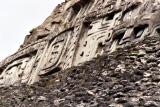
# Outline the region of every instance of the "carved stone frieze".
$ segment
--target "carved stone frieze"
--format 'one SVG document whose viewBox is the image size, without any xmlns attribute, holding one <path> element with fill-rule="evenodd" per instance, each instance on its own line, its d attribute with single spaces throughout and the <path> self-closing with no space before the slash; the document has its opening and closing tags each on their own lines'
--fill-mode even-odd
<svg viewBox="0 0 160 107">
<path fill-rule="evenodd" d="M 5 86 L 14 84 L 25 83 L 31 84 L 39 80 L 41 76 L 44 76 L 51 73 L 55 73 L 60 70 L 64 70 L 71 67 L 80 65 L 81 64 L 105 53 L 111 54 L 118 48 L 122 48 L 132 43 L 136 43 L 144 40 L 146 36 L 160 35 L 160 0 L 67 0 L 56 7 L 49 17 L 39 26 L 30 31 L 30 34 L 26 36 L 25 40 L 18 51 L 4 60 L 0 64 L 0 86 Z"/>
</svg>

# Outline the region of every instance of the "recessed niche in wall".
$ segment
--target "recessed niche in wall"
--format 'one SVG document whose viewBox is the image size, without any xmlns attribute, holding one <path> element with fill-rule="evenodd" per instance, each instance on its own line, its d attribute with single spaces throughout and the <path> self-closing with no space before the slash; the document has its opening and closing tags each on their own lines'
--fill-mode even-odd
<svg viewBox="0 0 160 107">
<path fill-rule="evenodd" d="M 48 36 L 48 34 L 43 34 L 45 35 L 40 35 L 37 37 L 37 41 L 38 40 L 42 39 Z"/>
<path fill-rule="evenodd" d="M 80 1 L 76 3 L 70 8 L 70 12 L 69 12 L 67 17 L 66 17 L 68 21 L 73 21 L 76 17 L 80 11 L 81 9 L 81 5 Z"/>
<path fill-rule="evenodd" d="M 93 0 L 80 0 L 82 6 L 84 6 Z"/>
</svg>

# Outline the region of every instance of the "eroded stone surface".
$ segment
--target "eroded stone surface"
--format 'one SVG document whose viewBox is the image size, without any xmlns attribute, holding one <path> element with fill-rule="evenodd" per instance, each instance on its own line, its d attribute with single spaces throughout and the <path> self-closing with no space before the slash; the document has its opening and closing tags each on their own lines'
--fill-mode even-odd
<svg viewBox="0 0 160 107">
<path fill-rule="evenodd" d="M 10 56 L 4 60 L 0 63 L 0 72 L 1 70 L 0 80 L 1 86 L 12 85 L 10 84 L 26 83 L 31 84 L 39 80 L 41 76 L 47 75 L 51 73 L 55 73 L 61 70 L 64 70 L 71 67 L 80 65 L 87 61 L 89 61 L 98 56 L 108 53 L 112 54 L 116 49 L 125 47 L 133 43 L 137 43 L 144 40 L 144 38 L 148 37 L 155 35 L 160 35 L 160 0 L 66 0 L 65 2 L 57 6 L 50 16 L 39 26 L 35 29 L 31 30 L 29 35 L 27 35 L 24 42 L 16 53 Z M 145 55 L 145 52 L 142 51 L 138 54 L 141 56 Z M 146 59 L 141 59 L 143 63 L 147 63 Z M 149 49 L 145 51 L 154 51 L 154 49 Z M 154 63 L 151 63 L 150 66 L 154 66 Z"/>
</svg>

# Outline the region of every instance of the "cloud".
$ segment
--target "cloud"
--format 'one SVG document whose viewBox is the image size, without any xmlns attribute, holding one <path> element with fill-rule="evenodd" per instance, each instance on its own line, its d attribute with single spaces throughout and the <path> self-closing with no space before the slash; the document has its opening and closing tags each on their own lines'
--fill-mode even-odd
<svg viewBox="0 0 160 107">
<path fill-rule="evenodd" d="M 1 60 L 10 55 L 14 53 L 19 47 L 23 42 L 25 37 L 31 29 L 41 24 L 50 14 L 52 12 L 56 5 L 64 1 L 65 0 L 4 0 L 0 2 L 0 43 L 0 60 Z"/>
</svg>

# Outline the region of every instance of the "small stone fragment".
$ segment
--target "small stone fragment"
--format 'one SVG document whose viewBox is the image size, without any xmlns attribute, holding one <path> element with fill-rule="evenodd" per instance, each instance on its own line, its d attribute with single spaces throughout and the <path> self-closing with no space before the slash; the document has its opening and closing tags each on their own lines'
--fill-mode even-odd
<svg viewBox="0 0 160 107">
<path fill-rule="evenodd" d="M 144 107 L 159 107 L 159 106 L 156 102 L 152 101 L 147 101 L 144 105 Z"/>
<path fill-rule="evenodd" d="M 127 99 L 125 98 L 115 98 L 115 102 L 119 104 L 126 103 L 127 101 Z"/>
<path fill-rule="evenodd" d="M 47 98 L 43 96 L 41 96 L 37 99 L 40 101 L 44 101 L 48 99 Z"/>
</svg>

